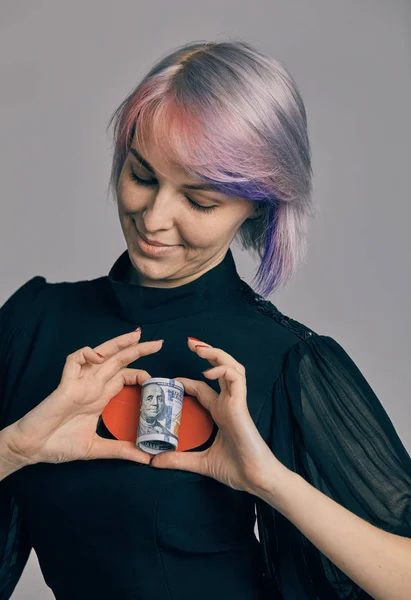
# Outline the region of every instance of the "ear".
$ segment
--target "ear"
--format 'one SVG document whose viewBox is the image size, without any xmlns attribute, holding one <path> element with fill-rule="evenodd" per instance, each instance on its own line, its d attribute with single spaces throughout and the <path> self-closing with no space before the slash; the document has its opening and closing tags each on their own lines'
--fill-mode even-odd
<svg viewBox="0 0 411 600">
<path fill-rule="evenodd" d="M 247 218 L 252 220 L 256 219 L 261 218 L 262 214 L 262 205 L 261 203 L 257 203 L 257 205 L 254 209 L 250 216 Z"/>
</svg>

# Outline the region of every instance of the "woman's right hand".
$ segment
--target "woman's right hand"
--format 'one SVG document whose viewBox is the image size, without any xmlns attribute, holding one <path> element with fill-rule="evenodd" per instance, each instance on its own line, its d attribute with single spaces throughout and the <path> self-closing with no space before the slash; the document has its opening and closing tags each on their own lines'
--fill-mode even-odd
<svg viewBox="0 0 411 600">
<path fill-rule="evenodd" d="M 60 384 L 48 397 L 20 419 L 2 431 L 13 461 L 21 466 L 43 462 L 57 463 L 102 458 L 122 458 L 149 465 L 152 456 L 136 447 L 133 442 L 101 438 L 96 432 L 98 420 L 105 407 L 113 397 L 119 393 L 125 385 L 135 385 L 151 376 L 145 370 L 126 368 L 126 366 L 140 357 L 157 352 L 162 346 L 162 340 L 149 341 L 140 343 L 141 330 L 125 334 L 109 340 L 94 348 L 84 347 L 67 356 Z M 97 353 L 102 354 L 104 358 L 99 357 Z"/>
</svg>

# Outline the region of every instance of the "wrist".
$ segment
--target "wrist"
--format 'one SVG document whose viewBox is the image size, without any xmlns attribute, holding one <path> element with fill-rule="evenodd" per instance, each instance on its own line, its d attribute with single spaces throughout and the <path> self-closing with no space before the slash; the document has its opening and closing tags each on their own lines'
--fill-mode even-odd
<svg viewBox="0 0 411 600">
<path fill-rule="evenodd" d="M 33 461 L 19 451 L 16 441 L 18 439 L 16 436 L 16 430 L 15 423 L 6 427 L 2 430 L 0 430 L 0 469 L 1 479 L 5 478 L 8 475 L 30 464 L 33 464 Z"/>
<path fill-rule="evenodd" d="M 293 471 L 289 469 L 273 455 L 271 460 L 267 463 L 259 478 L 258 483 L 254 483 L 252 487 L 251 493 L 257 496 L 281 512 L 282 507 L 286 505 L 289 497 L 298 482 L 299 475 Z"/>
</svg>

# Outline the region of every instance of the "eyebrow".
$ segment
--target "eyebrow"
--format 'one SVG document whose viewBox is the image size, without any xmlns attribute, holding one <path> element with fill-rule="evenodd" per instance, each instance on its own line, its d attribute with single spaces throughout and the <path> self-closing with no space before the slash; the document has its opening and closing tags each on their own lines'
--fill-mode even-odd
<svg viewBox="0 0 411 600">
<path fill-rule="evenodd" d="M 155 172 L 153 168 L 137 151 L 134 147 L 130 147 L 129 151 L 141 164 L 143 166 L 149 171 L 154 174 Z M 183 187 L 188 189 L 195 190 L 216 191 L 211 184 L 203 183 L 205 184 L 183 184 L 182 188 Z"/>
</svg>

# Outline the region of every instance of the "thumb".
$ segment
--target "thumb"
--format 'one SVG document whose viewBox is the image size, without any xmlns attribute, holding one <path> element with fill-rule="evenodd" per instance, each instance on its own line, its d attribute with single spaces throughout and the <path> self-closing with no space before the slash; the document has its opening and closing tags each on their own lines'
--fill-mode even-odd
<svg viewBox="0 0 411 600">
<path fill-rule="evenodd" d="M 200 474 L 206 475 L 205 460 L 204 458 L 205 452 L 194 452 L 172 451 L 166 451 L 155 455 L 152 459 L 150 463 L 152 467 L 171 469 L 175 469 L 194 472 Z"/>
<path fill-rule="evenodd" d="M 151 455 L 136 447 L 134 443 L 130 441 L 114 440 L 105 439 L 98 436 L 94 442 L 89 456 L 91 459 L 106 458 L 115 458 L 129 460 L 149 465 L 150 461 Z"/>
</svg>

